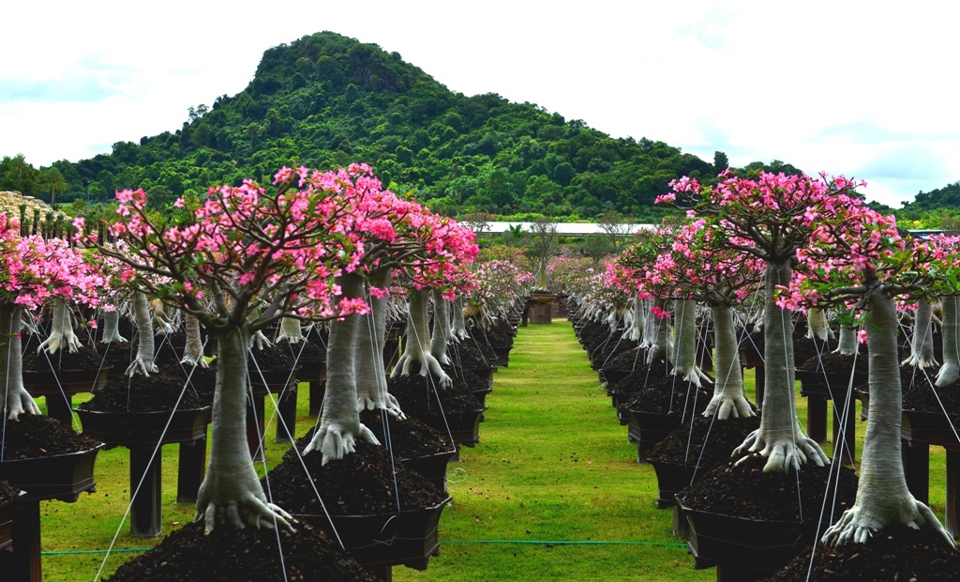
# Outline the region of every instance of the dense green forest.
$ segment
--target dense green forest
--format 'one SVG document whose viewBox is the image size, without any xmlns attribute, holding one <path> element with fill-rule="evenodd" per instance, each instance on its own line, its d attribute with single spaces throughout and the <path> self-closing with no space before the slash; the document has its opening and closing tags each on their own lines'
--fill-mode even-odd
<svg viewBox="0 0 960 582">
<path fill-rule="evenodd" d="M 451 91 L 397 54 L 333 33 L 324 31 L 266 51 L 251 83 L 236 96 L 221 95 L 211 105 L 191 107 L 181 129 L 141 138 L 139 143 L 116 142 L 111 153 L 76 162 L 60 161 L 36 170 L 21 156 L 6 156 L 0 164 L 0 189 L 15 189 L 38 198 L 81 207 L 112 200 L 116 189 L 143 187 L 158 210 L 186 192 L 203 193 L 210 184 L 253 178 L 265 183 L 278 167 L 300 165 L 323 169 L 356 161 L 368 162 L 393 191 L 412 194 L 438 212 L 454 216 L 478 210 L 502 216 L 543 215 L 562 220 L 594 219 L 613 210 L 634 221 L 653 222 L 670 211 L 652 205 L 656 196 L 667 191 L 670 180 L 687 174 L 708 182 L 727 166 L 727 156 L 720 151 L 708 162 L 656 140 L 613 137 L 530 103 L 512 103 L 494 94 L 467 96 Z M 796 172 L 791 165 L 776 161 L 769 164 L 756 162 L 747 167 Z"/>
</svg>

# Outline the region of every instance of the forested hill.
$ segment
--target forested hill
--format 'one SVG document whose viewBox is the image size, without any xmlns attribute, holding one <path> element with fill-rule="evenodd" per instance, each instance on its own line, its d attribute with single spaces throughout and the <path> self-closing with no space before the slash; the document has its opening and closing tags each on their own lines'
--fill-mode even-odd
<svg viewBox="0 0 960 582">
<path fill-rule="evenodd" d="M 454 216 L 474 210 L 506 215 L 535 211 L 551 217 L 591 219 L 611 209 L 637 221 L 654 221 L 664 210 L 653 206 L 654 197 L 667 191 L 669 181 L 685 174 L 710 179 L 727 164 L 726 156 L 719 151 L 710 163 L 659 141 L 617 139 L 530 103 L 514 104 L 494 94 L 467 96 L 451 91 L 418 68 L 404 61 L 400 55 L 328 31 L 267 50 L 248 88 L 234 96 L 219 96 L 211 106 L 197 105 L 179 130 L 141 138 L 140 143 L 117 142 L 111 153 L 75 163 L 63 161 L 52 164 L 63 178 L 53 177 L 32 193 L 48 201 L 52 189 L 58 202 L 112 200 L 116 188 L 144 188 L 156 205 L 168 204 L 186 191 L 204 192 L 209 185 L 252 177 L 264 183 L 281 166 L 301 165 L 324 169 L 358 160 L 371 164 L 382 180 L 399 194 L 410 191 L 437 211 Z M 774 162 L 774 169 L 796 170 L 789 165 Z"/>
</svg>

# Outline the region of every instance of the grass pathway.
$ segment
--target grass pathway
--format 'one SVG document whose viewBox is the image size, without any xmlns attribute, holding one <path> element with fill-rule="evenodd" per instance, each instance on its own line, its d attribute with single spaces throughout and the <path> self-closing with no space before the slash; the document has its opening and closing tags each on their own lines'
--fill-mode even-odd
<svg viewBox="0 0 960 582">
<path fill-rule="evenodd" d="M 627 430 L 616 421 L 616 414 L 566 319 L 520 329 L 510 356 L 510 366 L 496 372 L 493 393 L 487 397 L 486 421 L 480 426 L 480 443 L 474 448 L 462 448 L 462 462 L 451 464 L 449 488 L 454 499 L 441 518 L 441 556 L 432 559 L 426 572 L 394 567 L 394 580 L 715 580 L 714 571 L 695 571 L 684 546 L 671 536 L 672 513 L 655 509 L 656 480 L 652 467 L 636 463 L 636 446 L 627 442 Z"/>
</svg>

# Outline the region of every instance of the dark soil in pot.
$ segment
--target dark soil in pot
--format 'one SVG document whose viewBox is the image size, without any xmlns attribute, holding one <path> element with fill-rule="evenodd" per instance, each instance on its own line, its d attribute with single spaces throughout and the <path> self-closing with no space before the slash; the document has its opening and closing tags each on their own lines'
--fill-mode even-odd
<svg viewBox="0 0 960 582">
<path fill-rule="evenodd" d="M 334 515 L 356 515 L 389 514 L 397 511 L 398 497 L 401 510 L 421 509 L 437 505 L 448 497 L 445 493 L 437 489 L 421 475 L 399 464 L 394 466 L 385 447 L 358 441 L 355 453 L 347 454 L 344 458 L 321 465 L 322 454 L 317 450 L 297 459 L 297 451 L 302 451 L 310 441 L 300 438 L 294 448 L 285 453 L 282 462 L 268 473 L 269 489 L 264 481 L 264 491 L 269 490 L 274 503 L 293 514 L 324 515 L 324 508 Z M 322 506 L 313 487 L 323 498 Z M 310 475 L 309 480 L 304 469 L 304 463 Z"/>
<path fill-rule="evenodd" d="M 216 370 L 197 367 L 193 371 L 185 391 L 183 390 L 190 368 L 185 372 L 178 363 L 162 367 L 159 371 L 148 376 L 137 375 L 131 378 L 123 374 L 113 375 L 105 387 L 97 392 L 92 399 L 79 405 L 80 409 L 104 412 L 155 412 L 172 410 L 180 398 L 178 409 L 183 410 L 197 409 L 211 404 L 215 381 Z"/>
<path fill-rule="evenodd" d="M 613 383 L 608 382 L 607 389 L 608 394 L 612 396 L 619 396 L 621 401 L 628 401 L 630 395 L 636 395 L 651 383 L 658 382 L 666 376 L 667 368 L 661 364 L 656 364 L 652 368 L 645 365 L 638 366 L 635 370 L 631 372 L 624 378 Z"/>
<path fill-rule="evenodd" d="M 7 481 L 0 479 L 0 506 L 20 497 L 21 491 L 15 487 L 14 487 Z"/>
<path fill-rule="evenodd" d="M 956 580 L 960 571 L 960 552 L 950 547 L 940 534 L 928 529 L 916 530 L 905 525 L 896 525 L 882 530 L 868 540 L 867 544 L 847 544 L 834 548 L 816 546 L 812 570 L 810 565 L 811 549 L 806 550 L 765 582 L 799 582 L 852 581 L 875 582 L 914 581 L 919 582 Z"/>
<path fill-rule="evenodd" d="M 75 370 L 98 370 L 106 364 L 102 363 L 102 355 L 97 353 L 87 346 L 81 346 L 77 351 L 72 353 L 65 349 L 58 350 L 55 354 L 37 353 L 36 348 L 40 343 L 30 342 L 23 354 L 23 371 Z"/>
<path fill-rule="evenodd" d="M 447 435 L 436 430 L 415 418 L 411 417 L 401 420 L 389 416 L 387 420 L 391 444 L 395 457 L 403 459 L 415 458 L 447 452 L 454 449 L 454 444 Z M 384 412 L 377 410 L 365 410 L 360 413 L 361 422 L 371 430 L 383 444 L 388 444 L 384 428 Z M 313 428 L 307 435 L 312 436 Z"/>
<path fill-rule="evenodd" d="M 852 370 L 856 379 L 862 379 L 861 383 L 865 383 L 868 373 L 869 360 L 867 354 L 863 353 L 856 355 L 847 355 L 831 352 L 820 355 L 815 355 L 797 364 L 796 369 L 821 373 L 824 371 L 829 374 L 848 378 Z M 854 388 L 860 383 L 855 382 Z"/>
<path fill-rule="evenodd" d="M 76 432 L 70 427 L 51 417 L 38 415 L 21 414 L 17 421 L 5 420 L 2 448 L 0 452 L 3 459 L 13 460 L 51 456 L 90 450 L 100 445 L 100 442 L 89 437 Z"/>
<path fill-rule="evenodd" d="M 248 367 L 254 375 L 257 369 L 267 371 L 280 371 L 291 370 L 298 365 L 296 357 L 298 344 L 290 345 L 285 342 L 260 349 L 255 347 L 251 349 L 248 358 Z"/>
<path fill-rule="evenodd" d="M 675 464 L 685 464 L 691 467 L 697 467 L 698 476 L 719 464 L 729 460 L 734 449 L 741 445 L 748 434 L 760 427 L 760 417 L 736 418 L 721 420 L 697 415 L 692 426 L 688 421 L 653 447 L 648 454 L 648 461 Z"/>
<path fill-rule="evenodd" d="M 492 348 L 483 343 L 482 340 L 476 340 L 472 338 L 467 338 L 455 343 L 449 344 L 447 348 L 447 354 L 453 364 L 465 369 L 472 369 L 493 367 L 497 358 Z"/>
<path fill-rule="evenodd" d="M 478 326 L 470 326 L 468 330 L 472 338 L 479 342 L 487 344 L 494 348 L 509 348 L 513 346 L 515 331 L 507 320 L 502 320 L 493 324 L 489 328 L 485 328 Z"/>
<path fill-rule="evenodd" d="M 678 376 L 651 377 L 644 388 L 622 405 L 627 409 L 631 410 L 651 413 L 689 415 L 693 409 L 698 415 L 705 410 L 712 396 L 704 387 L 698 388 L 691 383 L 684 381 Z"/>
<path fill-rule="evenodd" d="M 634 347 L 620 352 L 608 361 L 601 368 L 604 372 L 613 371 L 630 374 L 637 370 L 646 368 L 646 363 L 647 350 L 638 347 Z"/>
<path fill-rule="evenodd" d="M 409 376 L 399 376 L 388 380 L 388 391 L 395 396 L 405 414 L 418 418 L 431 426 L 443 426 L 443 412 L 449 416 L 477 411 L 483 407 L 479 396 L 457 388 L 459 378 L 454 378 L 454 387 L 449 389 L 434 388 L 435 380 L 430 377 L 423 377 L 413 371 Z"/>
<path fill-rule="evenodd" d="M 922 378 L 914 380 L 912 370 L 908 370 L 909 374 L 901 373 L 902 382 L 909 384 L 913 380 L 912 389 L 903 388 L 903 409 L 928 412 L 942 413 L 945 408 L 949 417 L 960 417 L 960 381 L 944 388 L 933 387 L 932 382 L 935 378 L 935 372 L 931 374 L 931 383 Z"/>
<path fill-rule="evenodd" d="M 847 509 L 853 505 L 856 496 L 857 478 L 852 469 L 841 467 L 837 484 L 836 468 L 830 466 L 820 467 L 810 464 L 802 465 L 800 472 L 786 471 L 762 472 L 768 459 L 754 453 L 738 464 L 736 460 L 731 460 L 703 474 L 697 482 L 676 494 L 684 506 L 695 510 L 752 519 L 775 521 L 805 521 L 819 519 L 825 491 L 837 491 L 834 521 Z"/>
<path fill-rule="evenodd" d="M 242 530 L 223 524 L 218 525 L 211 534 L 205 536 L 203 523 L 195 522 L 184 526 L 168 536 L 153 549 L 119 568 L 113 576 L 104 579 L 108 582 L 190 582 L 200 581 L 263 582 L 302 580 L 339 582 L 376 582 L 377 578 L 365 570 L 334 541 L 321 532 L 305 524 L 297 524 L 295 533 L 248 527 Z"/>
</svg>

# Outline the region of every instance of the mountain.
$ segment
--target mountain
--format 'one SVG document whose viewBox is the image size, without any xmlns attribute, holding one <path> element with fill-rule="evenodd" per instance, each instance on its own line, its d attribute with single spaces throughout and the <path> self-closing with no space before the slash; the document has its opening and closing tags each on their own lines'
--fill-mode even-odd
<svg viewBox="0 0 960 582">
<path fill-rule="evenodd" d="M 36 196 L 48 199 L 53 191 L 58 202 L 84 201 L 110 202 L 118 188 L 144 188 L 154 207 L 162 208 L 184 193 L 202 194 L 212 183 L 237 183 L 248 177 L 266 184 L 281 165 L 326 169 L 356 161 L 368 162 L 389 188 L 401 194 L 409 192 L 438 212 L 456 216 L 473 210 L 502 215 L 536 213 L 562 219 L 591 219 L 614 209 L 630 220 L 653 222 L 672 211 L 652 205 L 656 196 L 668 191 L 670 181 L 687 174 L 709 184 L 728 163 L 725 154 L 717 152 L 712 164 L 660 141 L 613 137 L 530 103 L 512 103 L 495 94 L 467 96 L 452 91 L 395 53 L 327 31 L 266 50 L 250 84 L 236 96 L 221 95 L 209 108 L 203 104 L 189 110 L 188 119 L 179 130 L 141 138 L 139 143 L 116 142 L 111 153 L 76 162 L 57 161 L 34 181 Z M 771 165 L 756 162 L 744 169 L 797 170 L 791 166 L 775 160 Z M 24 159 L 3 158 L 22 177 Z M 15 188 L 0 176 L 0 187 Z"/>
<path fill-rule="evenodd" d="M 537 212 L 552 216 L 589 218 L 613 209 L 636 219 L 651 219 L 666 212 L 652 206 L 655 196 L 666 191 L 670 180 L 686 174 L 708 177 L 716 174 L 713 164 L 663 143 L 644 139 L 618 139 L 530 103 L 512 103 L 495 94 L 467 96 L 452 91 L 395 53 L 327 31 L 266 50 L 251 83 L 236 96 L 220 95 L 212 105 L 190 108 L 189 118 L 179 130 L 114 144 L 112 152 L 77 162 L 60 161 L 53 164 L 67 184 L 57 194 L 57 202 L 112 200 L 115 189 L 143 187 L 159 207 L 185 192 L 203 193 L 209 185 L 252 177 L 264 184 L 280 166 L 304 165 L 321 170 L 359 160 L 371 164 L 384 183 L 399 193 L 410 192 L 437 211 L 453 215 L 475 210 L 501 214 Z"/>
</svg>

